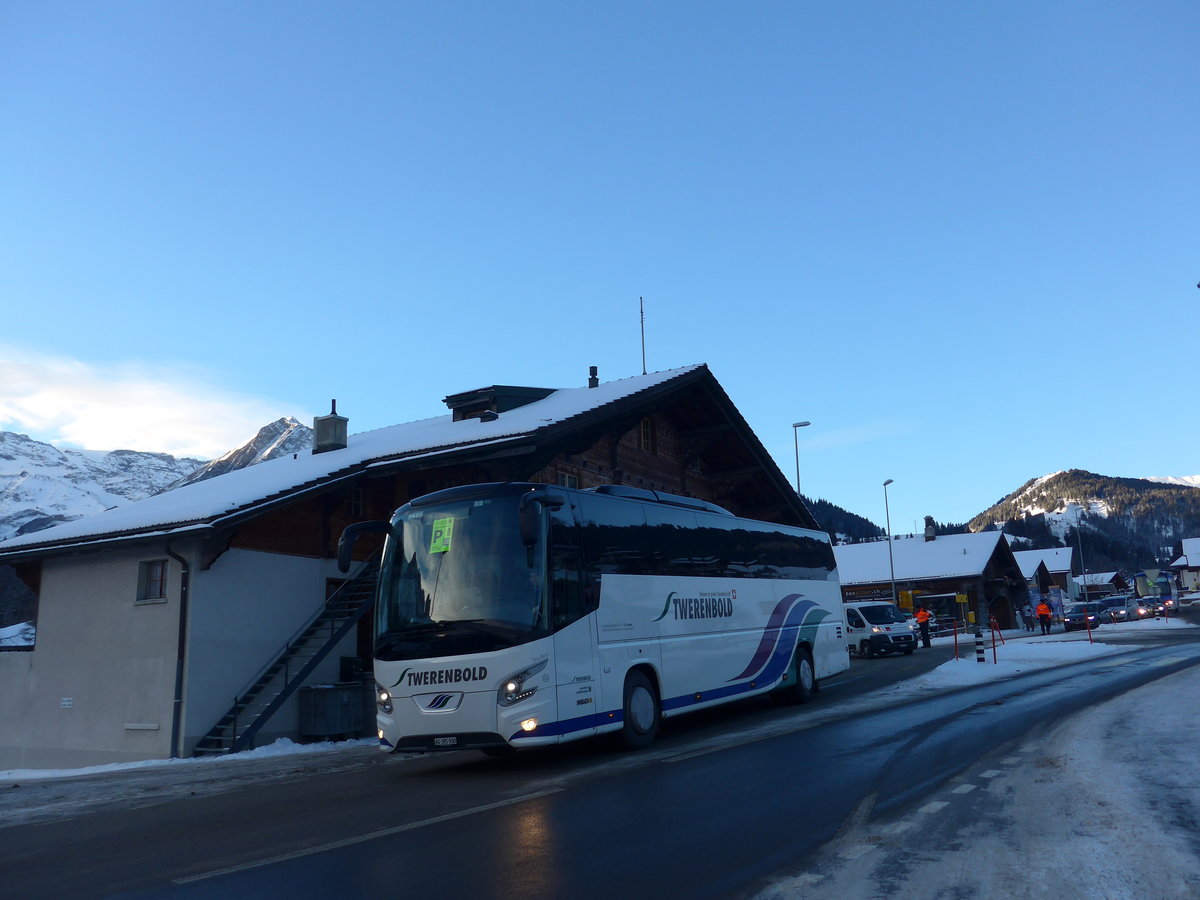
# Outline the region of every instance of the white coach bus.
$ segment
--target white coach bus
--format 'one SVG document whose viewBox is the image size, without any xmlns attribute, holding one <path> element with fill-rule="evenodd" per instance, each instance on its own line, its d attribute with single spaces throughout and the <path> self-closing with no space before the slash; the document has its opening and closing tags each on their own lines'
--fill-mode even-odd
<svg viewBox="0 0 1200 900">
<path fill-rule="evenodd" d="M 616 731 L 629 749 L 651 744 L 663 718 L 770 691 L 783 701 L 806 702 L 822 680 L 849 668 L 843 608 L 831 544 L 823 532 L 744 519 L 705 501 L 623 486 L 581 490 L 527 483 L 494 483 L 451 488 L 420 497 L 401 507 L 388 523 L 359 523 L 344 532 L 338 554 L 347 568 L 355 532 L 373 528 L 386 531 L 375 607 L 374 656 L 379 744 L 383 750 L 417 752 L 474 748 L 493 755 Z"/>
</svg>

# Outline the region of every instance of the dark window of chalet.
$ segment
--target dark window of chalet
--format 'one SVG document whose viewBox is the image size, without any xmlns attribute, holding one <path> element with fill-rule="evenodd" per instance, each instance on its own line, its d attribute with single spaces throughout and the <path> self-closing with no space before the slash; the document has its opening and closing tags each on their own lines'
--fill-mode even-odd
<svg viewBox="0 0 1200 900">
<path fill-rule="evenodd" d="M 137 599 L 141 601 L 160 600 L 166 599 L 167 575 L 167 559 L 143 561 L 139 568 L 139 582 Z"/>
<path fill-rule="evenodd" d="M 360 488 L 356 488 L 351 491 L 346 503 L 346 514 L 350 517 L 356 519 L 361 519 L 364 515 L 364 491 Z"/>
<path fill-rule="evenodd" d="M 578 476 L 561 471 L 556 472 L 556 485 L 569 488 L 579 488 Z"/>
<path fill-rule="evenodd" d="M 641 420 L 639 428 L 639 448 L 644 451 L 651 453 L 657 453 L 655 426 L 653 421 L 649 416 Z"/>
<path fill-rule="evenodd" d="M 430 492 L 425 479 L 421 478 L 411 480 L 408 485 L 408 499 L 410 500 L 418 498 Z"/>
</svg>

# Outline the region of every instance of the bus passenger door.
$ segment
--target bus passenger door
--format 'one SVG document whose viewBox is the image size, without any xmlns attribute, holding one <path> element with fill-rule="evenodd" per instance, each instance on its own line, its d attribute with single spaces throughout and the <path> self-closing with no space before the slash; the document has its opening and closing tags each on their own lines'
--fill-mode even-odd
<svg viewBox="0 0 1200 900">
<path fill-rule="evenodd" d="M 550 543 L 551 622 L 554 632 L 555 675 L 560 733 L 566 738 L 582 737 L 594 733 L 601 704 L 597 665 L 594 607 L 583 589 L 581 547 L 571 510 L 568 506 L 551 512 Z"/>
</svg>

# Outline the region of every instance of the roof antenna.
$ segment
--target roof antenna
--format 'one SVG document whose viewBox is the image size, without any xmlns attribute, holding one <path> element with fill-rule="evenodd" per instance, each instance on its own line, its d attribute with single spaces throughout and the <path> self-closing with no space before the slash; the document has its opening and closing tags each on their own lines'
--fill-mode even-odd
<svg viewBox="0 0 1200 900">
<path fill-rule="evenodd" d="M 647 374 L 645 344 L 645 331 L 644 324 L 645 320 L 644 307 L 644 301 L 642 297 L 639 297 L 641 328 L 641 339 L 643 375 Z"/>
</svg>

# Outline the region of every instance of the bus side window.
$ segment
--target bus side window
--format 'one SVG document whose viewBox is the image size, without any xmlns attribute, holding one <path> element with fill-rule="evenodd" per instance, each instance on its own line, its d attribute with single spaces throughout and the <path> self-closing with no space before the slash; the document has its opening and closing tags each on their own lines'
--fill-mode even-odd
<svg viewBox="0 0 1200 900">
<path fill-rule="evenodd" d="M 638 575 L 653 574 L 649 548 L 649 536 L 642 503 L 598 495 L 594 496 L 580 496 L 580 521 L 584 554 L 586 591 L 592 604 L 598 603 L 599 586 L 604 574 L 611 573 Z"/>
<path fill-rule="evenodd" d="M 569 506 L 552 512 L 550 535 L 551 558 L 550 563 L 552 629 L 557 630 L 579 619 L 595 607 L 587 602 L 581 578 L 582 556 L 579 544 L 579 530 L 575 527 Z"/>
<path fill-rule="evenodd" d="M 647 525 L 648 542 L 652 558 L 650 574 L 681 576 L 708 575 L 712 565 L 705 557 L 699 545 L 696 515 L 693 511 L 679 507 L 647 505 L 644 511 Z"/>
</svg>

